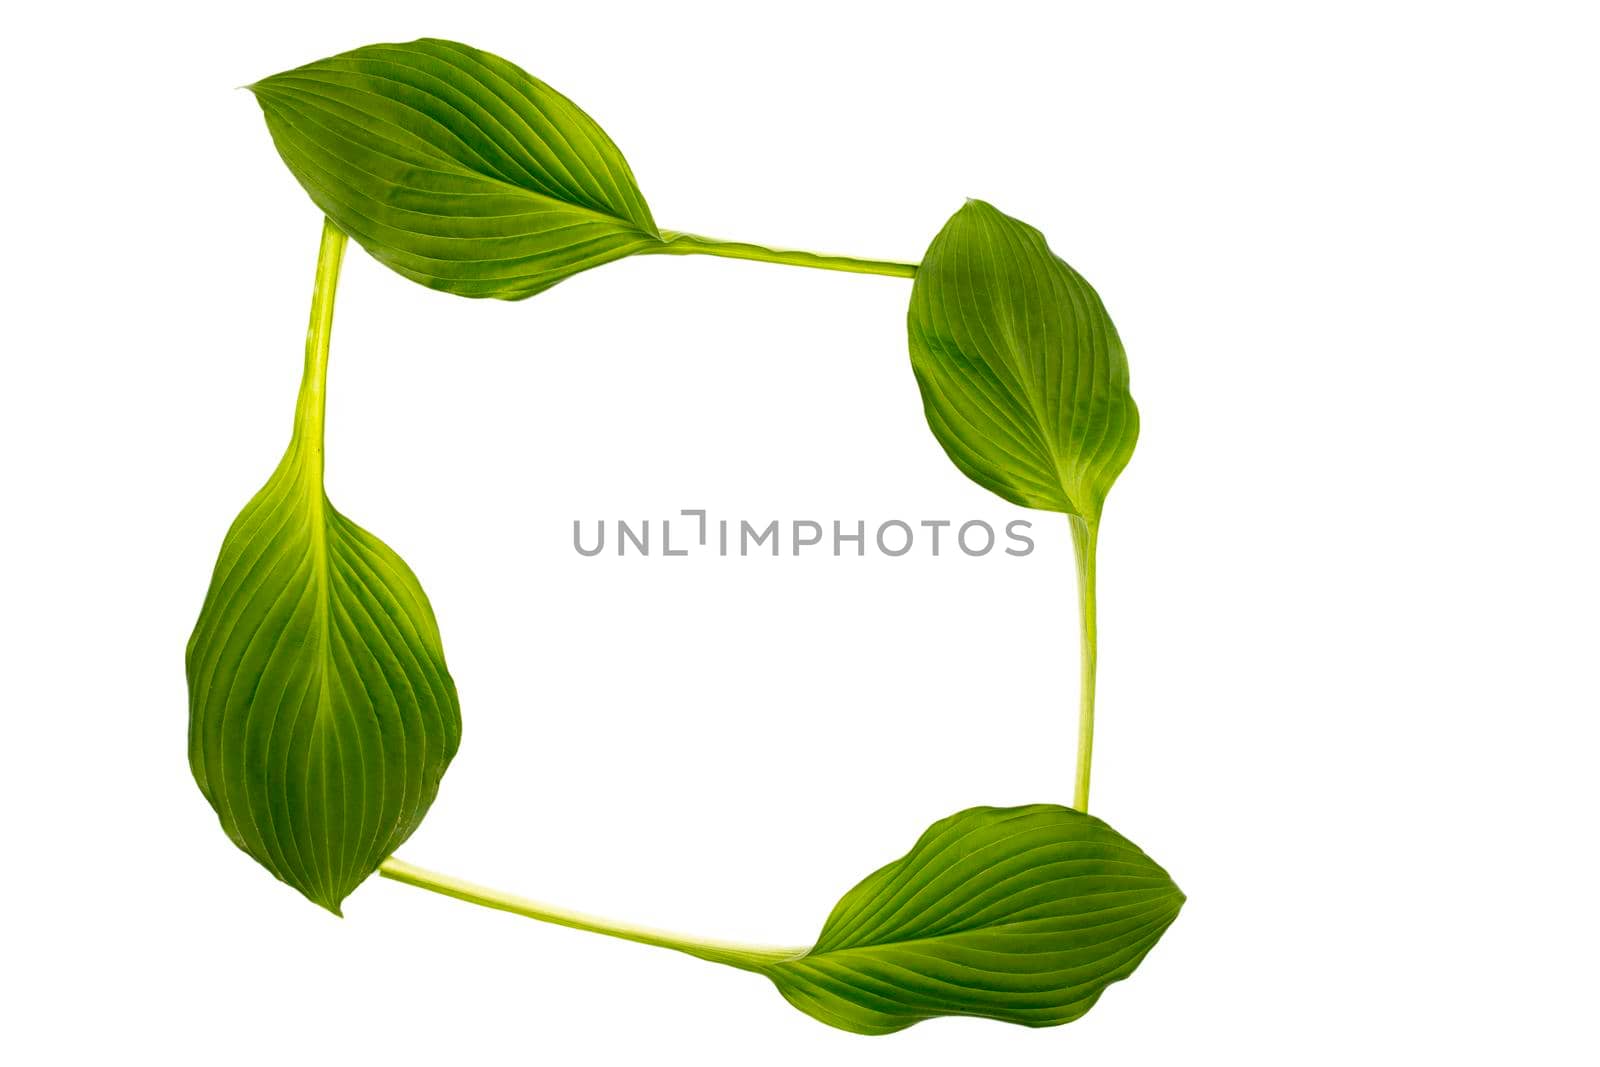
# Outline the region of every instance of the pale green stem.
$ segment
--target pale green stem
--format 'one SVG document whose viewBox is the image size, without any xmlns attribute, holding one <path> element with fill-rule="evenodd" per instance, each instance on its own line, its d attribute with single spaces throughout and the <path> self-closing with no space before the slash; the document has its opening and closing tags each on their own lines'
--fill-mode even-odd
<svg viewBox="0 0 1600 1067">
<path fill-rule="evenodd" d="M 1080 701 L 1077 756 L 1073 807 L 1081 812 L 1087 812 L 1093 747 L 1095 688 L 1097 657 L 1095 566 L 1098 520 L 1088 520 L 1072 514 L 1069 519 L 1075 554 L 1080 615 Z"/>
<path fill-rule="evenodd" d="M 766 966 L 805 955 L 805 949 L 741 944 L 689 937 L 586 915 L 486 888 L 446 875 L 416 867 L 391 856 L 380 865 L 379 873 L 384 877 L 464 901 L 566 927 L 675 950 L 706 960 L 752 971 L 760 971 Z"/>
<path fill-rule="evenodd" d="M 728 241 L 675 231 L 661 230 L 663 244 L 650 251 L 674 254 L 701 254 L 848 272 L 910 278 L 915 276 L 917 264 L 818 254 L 805 251 L 777 249 L 749 243 Z"/>
<path fill-rule="evenodd" d="M 307 330 L 304 369 L 296 411 L 296 440 L 315 453 L 310 458 L 316 471 L 315 488 L 320 494 L 324 467 L 323 456 L 327 368 L 337 285 L 347 238 L 331 221 L 325 218 L 320 244 L 309 325 Z"/>
</svg>

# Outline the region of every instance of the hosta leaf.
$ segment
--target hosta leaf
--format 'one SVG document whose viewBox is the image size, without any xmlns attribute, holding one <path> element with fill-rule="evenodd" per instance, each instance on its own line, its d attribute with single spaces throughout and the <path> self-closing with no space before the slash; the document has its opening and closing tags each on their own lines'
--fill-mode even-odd
<svg viewBox="0 0 1600 1067">
<path fill-rule="evenodd" d="M 759 966 L 793 1005 L 829 1025 L 860 1033 L 884 1034 L 939 1015 L 972 1015 L 1041 1027 L 1068 1022 L 1086 1013 L 1107 986 L 1133 972 L 1178 913 L 1185 897 L 1161 867 L 1099 819 L 1054 804 L 1010 808 L 974 807 L 933 824 L 907 855 L 865 878 L 836 905 L 814 947 L 799 957 Z"/>
<path fill-rule="evenodd" d="M 1129 391 L 1127 363 L 1119 337 L 1097 294 L 1078 273 L 1051 252 L 1040 232 L 980 201 L 968 201 L 936 236 L 916 273 L 908 320 L 911 359 L 930 427 L 953 462 L 973 480 L 1013 503 L 1098 520 L 1106 494 L 1132 454 L 1138 433 L 1138 413 Z"/>
<path fill-rule="evenodd" d="M 1088 1011 L 1108 985 L 1131 974 L 1175 918 L 1186 898 L 1164 870 L 1130 842 L 1098 819 L 1057 805 L 969 808 L 932 825 L 908 854 L 867 877 L 840 900 L 811 949 L 774 948 L 692 938 L 598 918 L 506 894 L 390 858 L 381 866 L 383 876 L 456 898 L 548 922 L 678 951 L 769 977 L 792 1005 L 826 1024 L 861 1034 L 887 1034 L 936 1016 L 966 1015 L 1043 1027 L 1072 1021 Z"/>
<path fill-rule="evenodd" d="M 189 754 L 194 777 L 232 840 L 280 879 L 331 911 L 417 828 L 461 737 L 459 708 L 429 601 L 410 569 L 388 546 L 335 510 L 323 491 L 323 385 L 333 294 L 344 238 L 330 225 L 325 232 L 307 348 L 307 365 L 290 446 L 274 473 L 236 519 L 225 540 L 185 658 L 190 696 Z"/>
<path fill-rule="evenodd" d="M 269 77 L 252 86 L 281 157 L 320 209 L 380 261 L 414 281 L 463 296 L 520 299 L 541 291 L 575 273 L 644 250 L 661 250 L 663 241 L 624 157 L 600 127 L 566 98 L 515 65 L 488 53 L 455 42 L 425 39 L 405 44 L 371 45 Z"/>
</svg>

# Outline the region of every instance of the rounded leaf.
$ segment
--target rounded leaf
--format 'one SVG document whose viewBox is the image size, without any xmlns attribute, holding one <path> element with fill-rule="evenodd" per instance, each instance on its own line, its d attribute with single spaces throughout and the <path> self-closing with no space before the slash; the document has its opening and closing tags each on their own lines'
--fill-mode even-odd
<svg viewBox="0 0 1600 1067">
<path fill-rule="evenodd" d="M 663 244 L 625 158 L 599 126 L 564 96 L 505 59 L 455 42 L 425 39 L 405 44 L 370 45 L 263 79 L 250 87 L 262 108 L 271 135 L 284 162 L 324 214 L 380 261 L 420 284 L 468 297 L 524 298 L 591 267 Z"/>
<path fill-rule="evenodd" d="M 1138 435 L 1138 413 L 1130 394 L 1127 361 L 1117 332 L 1092 286 L 1050 250 L 1040 232 L 980 201 L 970 200 L 947 223 L 930 246 L 916 274 L 907 322 L 911 359 L 929 425 L 954 464 L 975 481 L 1013 503 L 1097 520 L 1111 485 L 1130 458 Z"/>
<path fill-rule="evenodd" d="M 1166 872 L 1137 847 L 1097 818 L 1057 805 L 1042 804 L 1011 808 L 975 807 L 933 824 L 907 855 L 867 877 L 839 901 L 809 952 L 759 967 L 795 1007 L 830 1025 L 863 1034 L 885 1034 L 936 1016 L 967 1014 L 1040 1027 L 1068 1022 L 1086 1013 L 1108 985 L 1131 974 L 1173 921 L 1186 898 Z"/>
<path fill-rule="evenodd" d="M 224 543 L 207 598 L 188 647 L 187 672 L 190 691 L 190 762 L 197 782 L 232 840 L 280 879 L 337 914 L 341 903 L 420 823 L 459 744 L 462 719 L 430 603 L 409 567 L 388 546 L 332 509 L 294 446 L 277 471 L 236 520 Z"/>
<path fill-rule="evenodd" d="M 190 767 L 230 839 L 279 878 L 337 915 L 343 899 L 412 833 L 430 806 L 461 736 L 459 707 L 431 607 L 413 572 L 393 550 L 336 511 L 323 492 L 323 428 L 326 369 L 335 290 L 346 237 L 325 222 L 307 339 L 306 364 L 290 446 L 271 478 L 237 517 L 224 540 L 207 596 L 187 648 Z"/>
</svg>

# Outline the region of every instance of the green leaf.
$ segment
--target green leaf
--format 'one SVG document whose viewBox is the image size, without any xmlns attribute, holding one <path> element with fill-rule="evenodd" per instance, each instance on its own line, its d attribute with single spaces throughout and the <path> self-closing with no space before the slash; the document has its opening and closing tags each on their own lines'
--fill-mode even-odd
<svg viewBox="0 0 1600 1067">
<path fill-rule="evenodd" d="M 1186 899 L 1165 871 L 1133 844 L 1098 819 L 1059 805 L 1041 804 L 1010 808 L 972 807 L 932 825 L 907 855 L 867 877 L 838 902 L 812 949 L 777 948 L 695 938 L 591 916 L 476 885 L 390 857 L 380 870 L 388 878 L 457 899 L 555 924 L 673 950 L 769 977 L 793 1006 L 829 1025 L 861 1034 L 887 1034 L 936 1016 L 975 1016 L 1039 1027 L 1071 1022 L 1088 1011 L 1108 985 L 1132 973 L 1172 922 Z"/>
<path fill-rule="evenodd" d="M 1109 984 L 1130 975 L 1175 918 L 1185 898 L 1168 874 L 1142 851 L 1098 819 L 1056 804 L 968 809 L 932 825 L 907 855 L 865 878 L 836 905 L 814 947 L 799 957 L 752 967 L 768 975 L 793 1006 L 830 1025 L 862 1034 L 885 1034 L 936 1016 L 968 1014 L 1039 1027 L 1069 1022 L 1086 1013 Z"/>
<path fill-rule="evenodd" d="M 980 201 L 968 201 L 936 236 L 916 273 L 908 320 L 911 359 L 929 425 L 954 464 L 975 481 L 1014 504 L 1077 515 L 1092 525 L 1098 520 L 1107 493 L 1133 452 L 1140 424 L 1129 390 L 1128 365 L 1119 337 L 1097 294 L 1078 273 L 1051 252 L 1040 232 Z"/>
<path fill-rule="evenodd" d="M 323 491 L 323 396 L 333 295 L 345 237 L 330 225 L 325 230 L 294 432 L 284 459 L 228 530 L 186 657 L 190 702 L 189 755 L 194 778 L 232 840 L 276 876 L 337 915 L 343 899 L 412 833 L 429 807 L 461 737 L 459 708 L 429 601 L 407 564 L 382 542 L 335 510 Z"/>
<path fill-rule="evenodd" d="M 426 39 L 404 44 L 371 45 L 269 77 L 252 86 L 281 157 L 319 208 L 377 259 L 416 282 L 463 296 L 520 299 L 541 291 L 578 272 L 643 250 L 662 250 L 663 240 L 621 152 L 599 126 L 564 96 L 504 59 L 459 43 Z"/>
</svg>

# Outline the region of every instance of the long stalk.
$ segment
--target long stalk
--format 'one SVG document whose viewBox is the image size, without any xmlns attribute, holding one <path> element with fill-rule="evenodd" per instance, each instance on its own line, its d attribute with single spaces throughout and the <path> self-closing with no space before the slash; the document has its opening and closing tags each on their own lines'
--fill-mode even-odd
<svg viewBox="0 0 1600 1067">
<path fill-rule="evenodd" d="M 379 872 L 383 877 L 468 902 L 554 924 L 645 944 L 671 949 L 706 960 L 752 971 L 759 971 L 765 966 L 804 955 L 805 949 L 750 945 L 690 937 L 613 921 L 553 906 L 480 886 L 446 875 L 417 867 L 391 856 L 380 865 Z"/>
<path fill-rule="evenodd" d="M 330 219 L 325 218 L 320 242 L 310 316 L 307 332 L 303 375 L 296 410 L 296 439 L 310 446 L 315 455 L 301 459 L 315 464 L 314 489 L 320 495 L 324 467 L 323 448 L 326 396 L 326 378 L 336 292 L 347 237 Z"/>
<path fill-rule="evenodd" d="M 1080 701 L 1074 799 L 1074 808 L 1087 813 L 1093 747 L 1097 644 L 1095 574 L 1098 521 L 1071 515 L 1069 519 L 1075 555 L 1080 616 Z"/>
<path fill-rule="evenodd" d="M 917 264 L 821 254 L 804 251 L 777 249 L 751 243 L 728 241 L 664 229 L 661 233 L 664 245 L 651 251 L 673 254 L 701 254 L 848 272 L 910 278 L 915 276 Z"/>
</svg>

